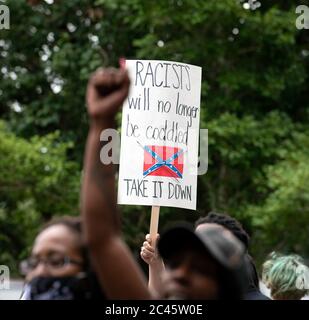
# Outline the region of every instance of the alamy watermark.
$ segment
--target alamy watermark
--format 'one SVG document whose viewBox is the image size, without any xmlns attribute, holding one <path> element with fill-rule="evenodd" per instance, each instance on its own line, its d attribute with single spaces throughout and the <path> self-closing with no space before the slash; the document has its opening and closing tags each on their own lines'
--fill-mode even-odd
<svg viewBox="0 0 309 320">
<path fill-rule="evenodd" d="M 306 29 L 308 30 L 309 28 L 309 7 L 305 5 L 300 5 L 296 7 L 296 11 L 295 11 L 298 16 L 295 23 L 297 29 L 301 30 Z"/>
<path fill-rule="evenodd" d="M 0 30 L 4 29 L 6 30 L 10 29 L 10 12 L 9 7 L 1 2 L 0 3 Z"/>
<path fill-rule="evenodd" d="M 104 143 L 100 151 L 100 159 L 101 163 L 105 165 L 112 164 L 120 164 L 120 135 L 118 131 L 114 129 L 107 129 L 102 131 L 100 137 L 100 141 Z M 199 153 L 197 171 L 196 170 L 196 163 L 191 159 L 190 155 L 184 156 L 184 162 L 186 161 L 189 173 L 200 175 L 206 174 L 208 167 L 208 129 L 199 129 Z M 137 145 L 143 148 L 140 142 L 136 140 Z M 172 145 L 177 149 L 178 143 Z M 189 131 L 193 131 L 196 129 L 189 129 Z M 183 153 L 187 154 L 186 149 Z"/>
<path fill-rule="evenodd" d="M 0 290 L 4 290 L 2 289 L 9 290 L 10 288 L 10 271 L 8 266 L 4 265 L 0 265 Z"/>
</svg>

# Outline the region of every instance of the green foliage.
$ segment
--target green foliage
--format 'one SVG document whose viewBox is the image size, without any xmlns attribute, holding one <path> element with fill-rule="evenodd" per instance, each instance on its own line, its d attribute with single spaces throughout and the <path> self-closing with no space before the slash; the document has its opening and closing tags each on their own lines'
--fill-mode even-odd
<svg viewBox="0 0 309 320">
<path fill-rule="evenodd" d="M 242 0 L 171 0 L 167 1 L 119 0 L 75 0 L 59 1 L 49 4 L 42 0 L 31 6 L 28 1 L 12 0 L 8 3 L 11 11 L 11 30 L 0 31 L 1 66 L 0 113 L 14 133 L 23 138 L 31 138 L 31 142 L 15 137 L 1 126 L 1 147 L 15 151 L 2 153 L 7 160 L 0 164 L 0 188 L 1 200 L 5 205 L 1 212 L 2 221 L 13 224 L 12 215 L 25 223 L 22 212 L 31 212 L 32 226 L 57 213 L 77 212 L 79 175 L 87 130 L 87 117 L 84 103 L 87 78 L 100 65 L 117 65 L 118 57 L 172 60 L 203 66 L 201 128 L 209 128 L 209 165 L 207 174 L 198 178 L 198 214 L 203 214 L 211 210 L 226 211 L 240 219 L 253 236 L 253 254 L 260 259 L 275 248 L 309 255 L 308 247 L 305 243 L 308 232 L 305 221 L 308 216 L 308 155 L 304 146 L 307 145 L 309 114 L 308 86 L 309 62 L 309 32 L 297 30 L 295 8 L 300 1 L 264 1 L 258 10 L 244 10 Z M 138 251 L 149 225 L 150 207 L 124 206 L 123 211 L 124 233 L 131 247 Z M 160 222 L 162 227 L 173 220 L 196 220 L 197 214 L 178 209 L 162 208 Z M 48 154 L 33 151 L 41 146 L 48 146 Z M 4 255 L 10 250 L 7 236 Z M 14 148 L 13 140 L 19 141 L 20 147 Z M 47 164 L 53 170 L 43 171 Z M 24 237 L 16 236 L 16 243 Z M 18 248 L 25 248 L 23 243 Z"/>
<path fill-rule="evenodd" d="M 207 188 L 207 192 L 210 196 L 211 202 L 210 208 L 214 208 L 225 211 L 237 211 L 243 204 L 258 202 L 260 198 L 259 193 L 259 188 L 263 187 L 264 179 L 263 169 L 266 164 L 270 164 L 281 158 L 281 154 L 285 148 L 284 145 L 289 139 L 294 128 L 289 118 L 282 114 L 275 112 L 270 112 L 263 120 L 258 120 L 251 116 L 238 117 L 232 114 L 226 113 L 208 123 L 209 135 L 209 147 L 210 151 L 209 166 L 209 171 L 206 176 L 201 177 L 200 182 L 205 184 Z M 207 202 L 203 205 L 207 208 Z"/>
<path fill-rule="evenodd" d="M 256 240 L 254 243 L 256 253 L 265 253 L 265 249 L 259 245 L 262 243 L 268 248 L 272 248 L 279 251 L 301 253 L 308 257 L 309 251 L 308 236 L 309 228 L 308 224 L 309 204 L 309 131 L 302 134 L 296 134 L 295 139 L 295 144 L 289 147 L 284 159 L 275 164 L 266 168 L 266 190 L 268 194 L 263 203 L 258 206 L 252 206 L 247 209 L 252 218 L 252 224 L 255 231 Z"/>
<path fill-rule="evenodd" d="M 43 137 L 33 136 L 30 141 L 17 137 L 8 130 L 4 122 L 0 122 L 0 152 L 1 156 L 0 167 L 0 246 L 1 250 L 0 255 L 1 263 L 9 263 L 15 272 L 19 257 L 24 257 L 28 250 L 40 225 L 54 215 L 73 214 L 78 214 L 78 201 L 80 174 L 77 164 L 67 160 L 66 153 L 71 144 L 59 142 L 59 133 L 55 132 Z"/>
</svg>

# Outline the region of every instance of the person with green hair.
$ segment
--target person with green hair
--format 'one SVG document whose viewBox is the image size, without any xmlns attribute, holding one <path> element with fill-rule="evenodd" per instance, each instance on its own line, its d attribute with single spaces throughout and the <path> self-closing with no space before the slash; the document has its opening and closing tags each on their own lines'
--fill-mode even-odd
<svg viewBox="0 0 309 320">
<path fill-rule="evenodd" d="M 299 256 L 295 254 L 287 255 L 283 255 L 273 252 L 270 255 L 268 260 L 263 264 L 262 279 L 264 283 L 270 290 L 271 296 L 273 300 L 300 300 L 309 292 L 308 290 L 309 268 L 305 264 L 303 259 Z"/>
</svg>

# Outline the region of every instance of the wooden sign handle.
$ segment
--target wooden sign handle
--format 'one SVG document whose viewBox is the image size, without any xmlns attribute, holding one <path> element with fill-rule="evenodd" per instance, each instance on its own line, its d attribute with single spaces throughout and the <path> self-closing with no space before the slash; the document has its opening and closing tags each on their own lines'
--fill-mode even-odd
<svg viewBox="0 0 309 320">
<path fill-rule="evenodd" d="M 160 206 L 152 206 L 151 216 L 150 225 L 150 234 L 151 242 L 152 246 L 155 246 L 156 238 L 158 232 L 159 214 L 160 210 Z"/>
</svg>

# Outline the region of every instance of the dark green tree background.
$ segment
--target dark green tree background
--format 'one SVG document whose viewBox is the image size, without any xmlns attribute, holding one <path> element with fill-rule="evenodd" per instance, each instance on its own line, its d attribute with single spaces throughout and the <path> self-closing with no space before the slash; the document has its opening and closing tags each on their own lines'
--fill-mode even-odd
<svg viewBox="0 0 309 320">
<path fill-rule="evenodd" d="M 32 240 L 40 224 L 56 214 L 78 214 L 78 197 L 84 145 L 87 132 L 87 118 L 85 106 L 85 88 L 90 74 L 99 66 L 116 66 L 119 58 L 172 60 L 199 65 L 203 68 L 201 127 L 209 129 L 209 165 L 207 174 L 198 178 L 198 212 L 162 207 L 160 229 L 176 219 L 192 221 L 211 210 L 226 212 L 240 219 L 252 236 L 252 254 L 261 262 L 271 250 L 299 253 L 309 257 L 309 244 L 307 240 L 309 232 L 309 94 L 308 90 L 309 60 L 309 32 L 295 27 L 297 1 L 253 1 L 254 6 L 248 7 L 247 1 L 233 0 L 160 0 L 154 1 L 132 0 L 68 0 L 64 1 L 22 0 L 7 1 L 11 14 L 11 29 L 0 31 L 0 78 L 0 112 L 2 120 L 0 129 L 0 262 L 16 266 L 16 262 L 28 252 Z M 132 248 L 138 251 L 148 227 L 150 214 L 149 207 L 127 207 L 122 207 L 125 236 Z"/>
</svg>

